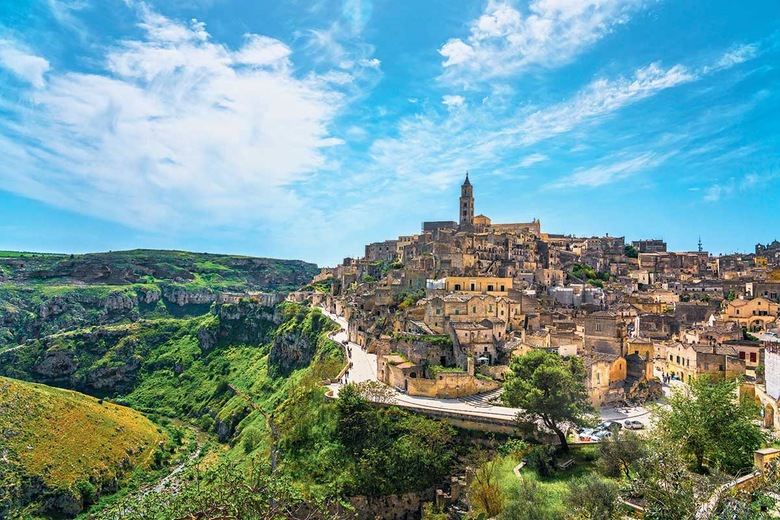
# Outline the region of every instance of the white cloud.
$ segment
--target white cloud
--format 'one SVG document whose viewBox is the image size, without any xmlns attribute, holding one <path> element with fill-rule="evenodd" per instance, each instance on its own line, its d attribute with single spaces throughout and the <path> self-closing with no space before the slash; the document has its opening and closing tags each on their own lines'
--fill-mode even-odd
<svg viewBox="0 0 780 520">
<path fill-rule="evenodd" d="M 623 107 L 651 96 L 663 90 L 693 81 L 697 77 L 680 64 L 667 69 L 662 68 L 659 63 L 653 63 L 636 71 L 632 79 L 620 78 L 614 80 L 600 79 L 593 82 L 568 101 L 542 109 L 530 115 L 510 133 L 519 134 L 523 143 L 530 144 L 570 131 L 582 123 L 611 113 Z"/>
<path fill-rule="evenodd" d="M 518 164 L 518 167 L 523 168 L 527 168 L 535 164 L 549 160 L 549 159 L 546 155 L 535 153 L 524 157 Z"/>
<path fill-rule="evenodd" d="M 754 44 L 743 44 L 730 51 L 726 52 L 717 63 L 714 68 L 717 69 L 728 68 L 755 58 L 758 54 L 758 46 Z"/>
<path fill-rule="evenodd" d="M 632 12 L 644 5 L 645 0 L 532 0 L 528 6 L 527 12 L 523 15 L 509 0 L 490 0 L 481 16 L 471 23 L 470 33 L 466 39 L 454 38 L 447 41 L 439 51 L 444 58 L 445 77 L 459 83 L 471 83 L 495 77 L 505 77 L 531 65 L 556 66 L 565 63 L 610 32 L 618 25 L 626 22 Z"/>
<path fill-rule="evenodd" d="M 49 62 L 45 59 L 35 55 L 30 52 L 17 43 L 4 39 L 0 39 L 0 66 L 7 69 L 21 79 L 31 84 L 37 88 L 42 88 L 45 84 L 44 74 L 50 70 Z"/>
<path fill-rule="evenodd" d="M 465 101 L 464 97 L 459 95 L 444 95 L 442 99 L 442 104 L 446 105 L 449 108 L 456 108 L 464 106 Z"/>
<path fill-rule="evenodd" d="M 643 171 L 656 167 L 665 161 L 669 156 L 660 156 L 649 152 L 610 164 L 602 165 L 578 171 L 557 181 L 547 187 L 563 189 L 578 186 L 597 187 L 616 182 L 625 179 Z"/>
<path fill-rule="evenodd" d="M 291 186 L 326 164 L 324 149 L 344 142 L 329 135 L 329 126 L 344 102 L 344 95 L 330 82 L 315 74 L 296 79 L 288 65 L 290 51 L 284 44 L 271 38 L 250 34 L 241 48 L 233 51 L 211 40 L 202 23 L 180 24 L 150 11 L 142 11 L 143 39 L 118 42 L 106 56 L 102 75 L 51 71 L 43 83 L 40 63 L 29 76 L 39 88 L 30 92 L 32 103 L 14 106 L 14 117 L 0 119 L 0 151 L 7 167 L 0 169 L 0 187 L 57 206 L 142 228 L 176 230 L 215 227 L 226 224 L 251 227 L 268 222 L 282 222 L 301 218 L 309 211 Z"/>
</svg>

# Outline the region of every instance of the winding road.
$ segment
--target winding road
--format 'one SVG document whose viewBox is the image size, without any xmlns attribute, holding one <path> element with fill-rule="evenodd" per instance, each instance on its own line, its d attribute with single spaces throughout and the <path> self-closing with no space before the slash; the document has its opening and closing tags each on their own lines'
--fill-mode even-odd
<svg viewBox="0 0 780 520">
<path fill-rule="evenodd" d="M 451 413 L 467 417 L 483 418 L 501 421 L 513 421 L 519 409 L 492 405 L 485 403 L 464 402 L 458 399 L 436 398 L 409 395 L 396 391 L 395 404 L 403 408 Z M 354 383 L 372 380 L 377 380 L 377 364 L 376 355 L 365 352 L 357 343 L 347 342 L 351 349 L 351 357 L 352 367 L 349 371 L 347 382 Z M 612 420 L 621 422 L 626 419 L 638 420 L 646 425 L 649 424 L 649 410 L 643 407 L 621 408 L 605 407 L 600 410 L 601 420 Z M 342 330 L 330 336 L 336 341 L 341 342 L 348 340 L 348 324 L 345 319 L 320 307 L 323 313 L 340 326 Z M 339 382 L 327 386 L 336 397 L 343 383 Z"/>
</svg>

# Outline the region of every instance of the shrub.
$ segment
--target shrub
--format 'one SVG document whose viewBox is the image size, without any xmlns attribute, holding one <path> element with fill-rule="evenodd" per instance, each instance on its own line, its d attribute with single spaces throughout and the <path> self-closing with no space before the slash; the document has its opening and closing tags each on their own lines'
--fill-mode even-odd
<svg viewBox="0 0 780 520">
<path fill-rule="evenodd" d="M 255 449 L 262 439 L 262 435 L 260 431 L 254 428 L 247 428 L 242 434 L 242 446 L 246 455 L 250 454 Z"/>
<path fill-rule="evenodd" d="M 555 448 L 550 445 L 539 445 L 530 449 L 526 457 L 526 460 L 529 467 L 537 472 L 541 477 L 552 477 L 555 473 Z"/>
</svg>

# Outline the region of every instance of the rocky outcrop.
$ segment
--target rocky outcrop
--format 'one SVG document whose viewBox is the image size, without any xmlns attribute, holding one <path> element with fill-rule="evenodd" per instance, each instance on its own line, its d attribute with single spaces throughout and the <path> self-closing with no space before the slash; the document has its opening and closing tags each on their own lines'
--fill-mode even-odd
<svg viewBox="0 0 780 520">
<path fill-rule="evenodd" d="M 162 296 L 170 302 L 180 306 L 191 305 L 200 305 L 213 303 L 216 298 L 216 294 L 208 289 L 191 290 L 181 286 L 162 286 Z"/>
<path fill-rule="evenodd" d="M 76 372 L 78 365 L 75 359 L 75 352 L 67 350 L 55 350 L 44 353 L 44 360 L 34 368 L 35 373 L 40 376 L 45 380 L 53 380 L 69 378 L 72 374 Z"/>
<path fill-rule="evenodd" d="M 99 391 L 124 391 L 130 389 L 135 381 L 137 376 L 137 372 L 141 365 L 141 359 L 137 357 L 132 357 L 126 362 L 116 366 L 106 367 L 101 367 L 87 373 L 86 384 L 93 389 Z"/>
</svg>

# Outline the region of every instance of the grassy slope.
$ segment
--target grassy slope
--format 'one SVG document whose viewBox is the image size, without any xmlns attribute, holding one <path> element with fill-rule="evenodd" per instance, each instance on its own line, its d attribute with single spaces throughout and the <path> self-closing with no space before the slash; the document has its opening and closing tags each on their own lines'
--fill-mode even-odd
<svg viewBox="0 0 780 520">
<path fill-rule="evenodd" d="M 122 467 L 148 467 L 153 461 L 153 454 L 160 442 L 166 442 L 167 438 L 154 424 L 134 410 L 108 403 L 99 403 L 97 399 L 74 392 L 0 377 L 0 430 L 6 434 L 0 440 L 5 457 L 24 476 L 39 476 L 50 490 L 64 490 L 75 486 L 82 481 L 89 481 L 97 486 L 123 474 Z"/>
</svg>

